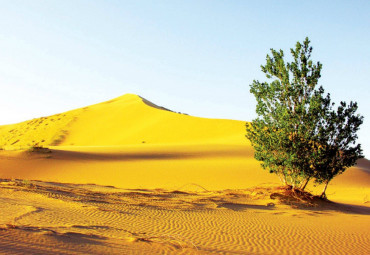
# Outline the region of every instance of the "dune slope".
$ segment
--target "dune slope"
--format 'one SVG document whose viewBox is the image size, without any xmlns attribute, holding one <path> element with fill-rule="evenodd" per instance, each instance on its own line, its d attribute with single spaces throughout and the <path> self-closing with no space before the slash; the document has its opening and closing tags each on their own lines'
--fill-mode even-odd
<svg viewBox="0 0 370 255">
<path fill-rule="evenodd" d="M 113 100 L 52 116 L 35 119 L 17 124 L 0 126 L 0 146 L 7 149 L 13 149 L 25 148 L 35 145 L 40 146 L 61 145 L 84 146 L 105 146 L 147 143 L 155 144 L 182 143 L 231 143 L 244 144 L 248 142 L 244 138 L 244 122 L 238 121 L 200 118 L 172 112 L 156 105 L 136 95 L 127 94 Z"/>
</svg>

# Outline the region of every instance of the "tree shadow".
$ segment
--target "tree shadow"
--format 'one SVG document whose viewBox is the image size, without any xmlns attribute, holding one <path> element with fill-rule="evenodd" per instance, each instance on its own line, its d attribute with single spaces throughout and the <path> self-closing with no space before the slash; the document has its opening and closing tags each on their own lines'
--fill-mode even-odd
<svg viewBox="0 0 370 255">
<path fill-rule="evenodd" d="M 304 210 L 314 212 L 329 212 L 331 211 L 344 213 L 348 214 L 365 215 L 370 215 L 370 207 L 360 205 L 356 205 L 336 202 L 330 201 L 331 200 L 321 198 L 317 196 L 313 196 L 308 199 L 307 198 L 301 199 L 298 197 L 282 194 L 274 193 L 270 195 L 270 199 L 276 199 L 282 204 L 288 205 L 296 209 Z"/>
<path fill-rule="evenodd" d="M 358 205 L 355 205 L 343 203 L 334 202 L 330 201 L 326 201 L 327 205 L 322 207 L 321 210 L 324 211 L 328 211 L 328 210 L 340 212 L 349 214 L 366 215 L 370 215 L 370 207 Z"/>
</svg>

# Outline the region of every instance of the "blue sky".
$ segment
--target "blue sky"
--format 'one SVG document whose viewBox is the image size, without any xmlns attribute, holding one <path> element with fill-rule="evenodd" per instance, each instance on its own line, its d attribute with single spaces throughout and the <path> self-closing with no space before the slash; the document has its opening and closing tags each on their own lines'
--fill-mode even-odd
<svg viewBox="0 0 370 255">
<path fill-rule="evenodd" d="M 359 112 L 366 117 L 359 135 L 366 157 L 370 158 L 370 102 L 369 98 L 370 44 L 370 1 L 207 1 L 203 0 L 193 1 L 83 1 L 79 0 L 41 1 L 13 1 L 0 1 L 0 124 L 6 124 L 65 111 L 111 99 L 126 93 L 138 94 L 159 105 L 195 116 L 244 120 L 252 120 L 255 116 L 255 99 L 249 92 L 249 85 L 254 79 L 265 80 L 260 68 L 270 48 L 288 50 L 308 35 L 314 48 L 313 59 L 323 63 L 323 70 L 320 82 L 336 102 L 353 100 L 359 102 Z"/>
</svg>

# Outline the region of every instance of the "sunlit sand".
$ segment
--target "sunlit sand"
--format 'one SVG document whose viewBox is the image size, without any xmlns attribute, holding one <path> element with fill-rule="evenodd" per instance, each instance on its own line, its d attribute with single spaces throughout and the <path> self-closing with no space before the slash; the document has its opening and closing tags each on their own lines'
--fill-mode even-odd
<svg viewBox="0 0 370 255">
<path fill-rule="evenodd" d="M 12 125 L 0 126 L 0 145 L 4 150 L 0 151 L 0 253 L 123 254 L 210 254 L 218 253 L 235 254 L 370 254 L 370 162 L 365 159 L 333 180 L 327 191 L 330 201 L 322 201 L 314 198 L 306 200 L 290 198 L 279 187 L 279 179 L 261 168 L 253 156 L 253 149 L 245 137 L 245 122 L 241 121 L 199 118 L 170 111 L 135 95 L 128 94 L 110 101 L 67 112 Z M 317 195 L 323 187 L 311 185 L 307 189 Z"/>
</svg>

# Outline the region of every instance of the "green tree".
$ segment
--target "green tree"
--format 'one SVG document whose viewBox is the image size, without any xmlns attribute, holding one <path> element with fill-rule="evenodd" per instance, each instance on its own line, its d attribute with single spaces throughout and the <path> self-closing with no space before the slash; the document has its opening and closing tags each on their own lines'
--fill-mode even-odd
<svg viewBox="0 0 370 255">
<path fill-rule="evenodd" d="M 269 82 L 260 82 L 255 80 L 250 86 L 250 91 L 255 97 L 257 101 L 256 112 L 258 117 L 250 123 L 247 123 L 247 136 L 255 150 L 255 158 L 260 161 L 262 167 L 277 175 L 285 185 L 290 185 L 294 189 L 300 189 L 304 190 L 308 182 L 313 179 L 317 182 L 327 184 L 336 175 L 343 172 L 347 167 L 354 165 L 357 159 L 362 157 L 361 146 L 355 144 L 357 137 L 356 133 L 362 123 L 362 117 L 355 114 L 358 105 L 352 102 L 347 106 L 343 101 L 336 111 L 332 109 L 334 105 L 331 101 L 330 94 L 326 95 L 322 86 L 318 86 L 318 81 L 321 76 L 322 66 L 320 62 L 314 63 L 311 59 L 312 48 L 307 37 L 303 43 L 297 42 L 295 49 L 290 49 L 294 61 L 285 63 L 283 50 L 277 51 L 271 48 L 271 56 L 267 55 L 265 65 L 261 67 Z"/>
<path fill-rule="evenodd" d="M 326 197 L 326 190 L 329 183 L 335 176 L 344 172 L 349 167 L 354 165 L 359 158 L 363 158 L 362 152 L 360 144 L 356 144 L 357 137 L 357 132 L 360 126 L 363 122 L 363 117 L 355 113 L 358 108 L 357 103 L 352 102 L 348 105 L 342 101 L 336 110 L 326 109 L 325 114 L 325 118 L 322 123 L 321 127 L 318 131 L 316 137 L 317 143 L 321 145 L 316 154 L 319 155 L 316 161 L 312 163 L 315 169 L 314 175 L 316 183 L 324 183 L 325 185 L 321 197 Z"/>
</svg>

